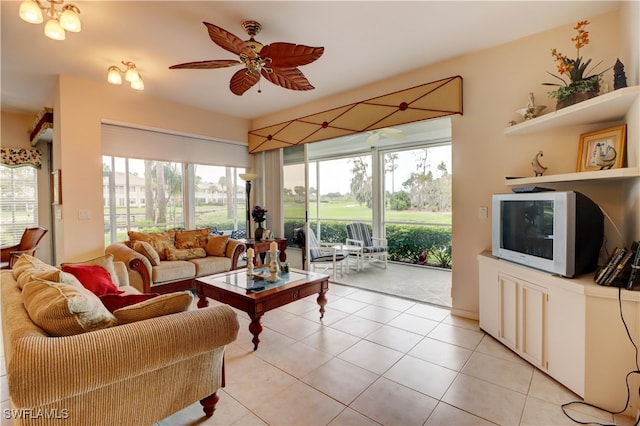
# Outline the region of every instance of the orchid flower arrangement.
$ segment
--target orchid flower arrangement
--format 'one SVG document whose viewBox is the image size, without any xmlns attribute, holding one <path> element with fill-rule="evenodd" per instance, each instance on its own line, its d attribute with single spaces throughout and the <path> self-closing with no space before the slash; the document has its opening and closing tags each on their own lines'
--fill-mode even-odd
<svg viewBox="0 0 640 426">
<path fill-rule="evenodd" d="M 255 206 L 254 206 L 251 212 L 252 217 L 256 223 L 261 223 L 265 221 L 266 220 L 266 216 L 267 210 L 258 205 L 257 205 Z"/>
<path fill-rule="evenodd" d="M 589 75 L 602 61 L 586 71 L 592 61 L 591 59 L 584 61 L 582 56 L 580 56 L 580 49 L 589 44 L 589 33 L 585 28 L 590 22 L 586 20 L 579 21 L 573 29 L 577 31 L 576 36 L 570 39 L 575 44 L 576 52 L 576 59 L 571 59 L 554 48 L 550 51 L 557 66 L 558 75 L 548 72 L 548 74 L 561 81 L 561 83 L 543 83 L 544 85 L 559 86 L 556 90 L 549 92 L 549 96 L 555 98 L 559 101 L 563 101 L 575 93 L 582 92 L 593 92 L 598 90 L 602 75 L 606 70 L 599 73 Z M 564 76 L 568 77 L 569 81 L 565 80 Z"/>
</svg>

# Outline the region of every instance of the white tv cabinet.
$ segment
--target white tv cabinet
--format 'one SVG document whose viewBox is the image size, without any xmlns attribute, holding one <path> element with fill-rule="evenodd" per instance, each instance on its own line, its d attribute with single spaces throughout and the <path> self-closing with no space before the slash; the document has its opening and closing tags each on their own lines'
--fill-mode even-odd
<svg viewBox="0 0 640 426">
<path fill-rule="evenodd" d="M 620 291 L 616 288 L 596 285 L 591 274 L 569 279 L 539 271 L 495 258 L 488 251 L 478 255 L 479 269 L 479 309 L 480 327 L 526 360 L 551 376 L 588 402 L 612 411 L 622 410 L 627 398 L 626 375 L 636 369 L 635 350 L 630 341 L 621 318 L 620 305 L 631 336 L 636 344 L 640 346 L 640 292 Z M 506 128 L 503 133 L 508 137 L 519 135 L 536 135 L 540 137 L 570 126 L 578 131 L 594 123 L 627 123 L 627 167 L 618 169 L 558 174 L 505 180 L 505 185 L 509 187 L 543 185 L 552 187 L 569 183 L 585 185 L 611 185 L 622 189 L 621 196 L 626 232 L 622 237 L 622 244 L 630 245 L 630 241 L 640 239 L 640 123 L 640 86 L 633 86 L 614 91 Z M 640 409 L 640 377 L 633 375 L 629 383 L 631 390 L 630 406 L 624 414 L 635 418 Z"/>
</svg>

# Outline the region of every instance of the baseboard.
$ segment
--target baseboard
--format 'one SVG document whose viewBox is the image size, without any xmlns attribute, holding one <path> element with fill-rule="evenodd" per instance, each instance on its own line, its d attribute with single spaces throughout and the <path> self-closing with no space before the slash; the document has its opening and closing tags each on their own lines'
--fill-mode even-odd
<svg viewBox="0 0 640 426">
<path fill-rule="evenodd" d="M 474 312 L 453 308 L 451 308 L 451 313 L 452 315 L 460 317 L 474 320 L 478 321 L 479 319 L 479 314 L 478 312 Z"/>
</svg>

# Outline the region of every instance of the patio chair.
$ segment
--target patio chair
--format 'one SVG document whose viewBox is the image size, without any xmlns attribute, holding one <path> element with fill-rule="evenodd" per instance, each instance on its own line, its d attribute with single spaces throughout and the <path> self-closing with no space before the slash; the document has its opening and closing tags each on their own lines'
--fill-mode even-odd
<svg viewBox="0 0 640 426">
<path fill-rule="evenodd" d="M 332 277 L 335 279 L 338 274 L 342 277 L 343 273 L 344 263 L 347 259 L 347 255 L 340 251 L 340 245 L 331 244 L 331 246 L 321 244 L 317 239 L 313 230 L 310 230 L 308 239 L 309 247 L 309 265 L 313 272 L 324 272 L 332 267 Z M 302 249 L 302 262 L 304 268 L 306 257 L 306 246 L 307 240 L 304 228 L 297 228 L 294 233 L 297 237 L 297 242 Z M 323 265 L 322 271 L 316 271 L 316 265 Z"/>
<path fill-rule="evenodd" d="M 346 244 L 351 245 L 360 246 L 362 249 L 362 260 L 370 263 L 377 262 L 382 262 L 385 269 L 387 266 L 387 260 L 388 248 L 387 239 L 372 237 L 369 228 L 365 223 L 355 222 L 356 223 L 351 223 L 346 226 L 347 234 Z"/>
<path fill-rule="evenodd" d="M 18 245 L 0 247 L 0 269 L 12 269 L 15 262 L 22 254 L 26 254 L 34 256 L 41 240 L 48 231 L 47 229 L 40 227 L 36 227 L 32 228 L 26 228 Z"/>
</svg>

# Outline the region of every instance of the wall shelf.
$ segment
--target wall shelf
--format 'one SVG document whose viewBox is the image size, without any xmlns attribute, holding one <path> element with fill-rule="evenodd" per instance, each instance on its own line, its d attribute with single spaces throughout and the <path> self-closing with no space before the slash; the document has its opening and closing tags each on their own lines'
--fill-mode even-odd
<svg viewBox="0 0 640 426">
<path fill-rule="evenodd" d="M 600 170 L 594 171 L 580 172 L 531 177 L 527 177 L 505 180 L 505 185 L 510 187 L 527 186 L 536 186 L 545 183 L 554 183 L 580 181 L 622 180 L 629 179 L 634 179 L 640 177 L 640 168 L 620 168 L 618 169 Z"/>
<path fill-rule="evenodd" d="M 538 117 L 509 127 L 504 130 L 504 135 L 520 135 L 551 130 L 563 127 L 588 123 L 593 123 L 623 120 L 630 107 L 640 94 L 640 86 L 633 86 L 616 90 L 591 99 Z"/>
</svg>

